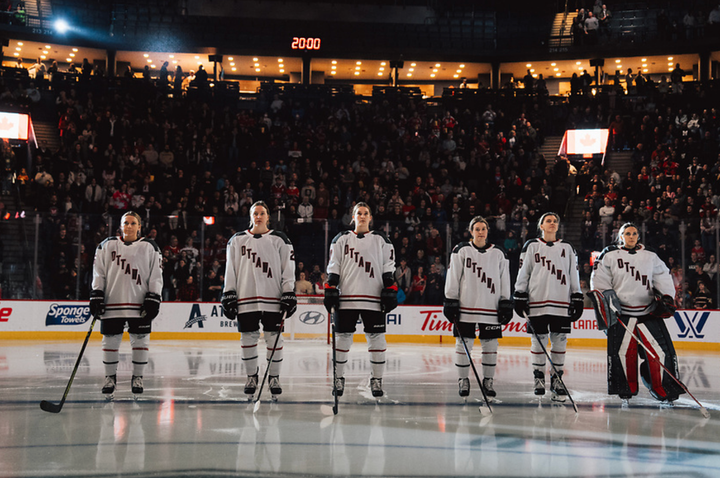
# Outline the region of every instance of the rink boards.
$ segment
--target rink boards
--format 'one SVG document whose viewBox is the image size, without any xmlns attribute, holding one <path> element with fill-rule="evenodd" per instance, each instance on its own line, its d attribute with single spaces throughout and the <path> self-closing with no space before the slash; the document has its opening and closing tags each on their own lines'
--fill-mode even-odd
<svg viewBox="0 0 720 478">
<path fill-rule="evenodd" d="M 88 304 L 83 301 L 25 301 L 3 300 L 0 304 L 0 339 L 71 339 L 87 333 L 90 316 Z M 191 340 L 232 339 L 232 335 L 237 333 L 237 323 L 225 317 L 220 303 L 167 302 L 162 304 L 159 316 L 152 322 L 153 339 Z M 452 341 L 451 325 L 444 318 L 441 306 L 401 306 L 387 315 L 387 332 L 389 341 L 439 343 Z M 680 310 L 666 323 L 678 348 L 720 350 L 720 311 Z M 327 339 L 329 330 L 327 313 L 322 304 L 299 304 L 297 312 L 286 322 L 285 333 L 291 339 Z M 581 319 L 574 323 L 569 340 L 587 345 L 604 346 L 605 334 L 597 329 L 593 311 L 586 308 Z M 529 340 L 524 321 L 516 315 L 511 322 L 503 328 L 504 343 L 522 343 Z M 357 337 L 362 341 L 363 335 L 358 332 Z M 357 331 L 362 333 L 362 326 L 358 325 Z M 99 334 L 99 323 L 94 330 Z"/>
</svg>

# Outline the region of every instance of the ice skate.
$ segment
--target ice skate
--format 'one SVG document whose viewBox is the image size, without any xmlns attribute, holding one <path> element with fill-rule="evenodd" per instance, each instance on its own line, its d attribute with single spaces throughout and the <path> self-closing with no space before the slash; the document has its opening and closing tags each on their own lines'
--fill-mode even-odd
<svg viewBox="0 0 720 478">
<path fill-rule="evenodd" d="M 337 377 L 335 380 L 335 388 L 333 391 L 334 394 L 339 397 L 343 396 L 345 384 L 345 380 L 344 377 Z"/>
<path fill-rule="evenodd" d="M 376 378 L 372 377 L 370 381 L 370 387 L 372 394 L 372 396 L 378 398 L 383 396 L 382 382 L 382 378 Z"/>
<path fill-rule="evenodd" d="M 269 376 L 269 388 L 271 393 L 271 397 L 273 401 L 277 401 L 278 396 L 282 394 L 282 389 L 279 382 L 279 376 Z"/>
<path fill-rule="evenodd" d="M 467 397 L 468 397 L 470 392 L 470 383 L 468 378 L 459 378 L 458 381 L 459 391 L 459 395 L 467 400 L 466 396 Z"/>
<path fill-rule="evenodd" d="M 494 389 L 494 384 L 493 386 L 494 379 L 492 378 L 484 378 L 482 384 L 484 390 L 487 397 L 491 399 L 497 396 L 497 394 L 495 390 Z"/>
<path fill-rule="evenodd" d="M 250 396 L 249 398 L 252 398 L 256 391 L 258 382 L 258 377 L 257 373 L 253 375 L 248 375 L 246 383 L 244 387 L 244 393 Z"/>
<path fill-rule="evenodd" d="M 561 380 L 564 371 L 558 371 L 557 374 L 553 374 L 551 377 L 551 389 L 552 395 L 551 400 L 558 402 L 565 402 L 567 398 L 568 393 L 563 384 Z"/>
<path fill-rule="evenodd" d="M 116 388 L 116 375 L 110 375 L 105 377 L 105 381 L 101 392 L 105 395 L 106 400 L 114 400 L 114 395 Z"/>
<path fill-rule="evenodd" d="M 133 375 L 131 382 L 131 390 L 136 400 L 141 396 L 144 391 L 143 382 L 143 376 L 137 376 Z"/>
<path fill-rule="evenodd" d="M 618 395 L 622 402 L 620 407 L 623 409 L 628 409 L 630 405 L 630 399 L 632 398 L 632 394 L 624 394 L 622 393 Z"/>
<path fill-rule="evenodd" d="M 534 394 L 537 396 L 543 396 L 545 393 L 545 381 L 544 372 L 537 370 L 533 370 L 534 378 Z"/>
</svg>

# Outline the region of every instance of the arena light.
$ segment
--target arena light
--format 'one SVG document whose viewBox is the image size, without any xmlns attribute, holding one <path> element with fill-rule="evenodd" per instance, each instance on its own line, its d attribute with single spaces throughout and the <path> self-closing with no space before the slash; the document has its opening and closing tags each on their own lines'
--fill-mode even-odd
<svg viewBox="0 0 720 478">
<path fill-rule="evenodd" d="M 63 34 L 67 32 L 69 30 L 70 26 L 66 20 L 62 19 L 58 19 L 54 24 L 54 28 L 58 33 Z"/>
</svg>

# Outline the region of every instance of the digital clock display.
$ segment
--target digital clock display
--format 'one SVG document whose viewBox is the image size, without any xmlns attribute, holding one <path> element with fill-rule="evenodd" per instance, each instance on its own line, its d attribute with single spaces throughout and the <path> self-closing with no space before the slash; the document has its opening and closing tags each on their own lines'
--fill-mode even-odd
<svg viewBox="0 0 720 478">
<path fill-rule="evenodd" d="M 319 50 L 321 45 L 321 38 L 299 37 L 293 37 L 291 45 L 291 49 L 310 50 Z"/>
</svg>

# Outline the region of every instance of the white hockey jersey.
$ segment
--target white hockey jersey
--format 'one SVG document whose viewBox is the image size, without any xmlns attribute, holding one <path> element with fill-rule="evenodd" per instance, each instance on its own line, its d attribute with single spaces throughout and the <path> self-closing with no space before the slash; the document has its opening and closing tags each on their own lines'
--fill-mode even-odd
<svg viewBox="0 0 720 478">
<path fill-rule="evenodd" d="M 96 249 L 93 268 L 92 290 L 104 290 L 106 309 L 102 319 L 117 318 L 140 318 L 140 312 L 146 293 L 150 292 L 161 295 L 163 286 L 160 249 L 154 241 L 145 237 L 132 242 L 125 242 L 118 236 L 105 239 Z"/>
<path fill-rule="evenodd" d="M 549 242 L 537 238 L 526 241 L 520 256 L 520 267 L 515 286 L 516 292 L 527 292 L 529 297 L 530 317 L 537 317 L 545 315 L 560 317 L 569 317 L 570 294 L 575 293 L 581 293 L 580 287 L 577 255 L 572 245 L 561 240 Z"/>
<path fill-rule="evenodd" d="M 383 274 L 394 274 L 395 268 L 395 258 L 394 247 L 385 234 L 379 231 L 372 231 L 366 234 L 357 234 L 352 231 L 345 231 L 338 234 L 331 243 L 327 273 L 331 281 L 332 274 L 339 276 L 340 302 L 340 309 L 356 309 L 381 311 L 380 294 L 384 287 Z"/>
<path fill-rule="evenodd" d="M 271 230 L 264 234 L 253 234 L 247 230 L 234 234 L 227 243 L 224 291 L 236 291 L 238 298 L 238 314 L 256 311 L 280 312 L 280 298 L 284 292 L 294 292 L 295 284 L 295 259 L 293 245 L 284 233 Z"/>
<path fill-rule="evenodd" d="M 445 288 L 445 298 L 460 301 L 460 322 L 498 324 L 497 308 L 500 299 L 511 299 L 511 293 L 509 269 L 509 262 L 503 250 L 491 244 L 484 248 L 478 248 L 470 242 L 461 242 L 453 249 L 447 274 Z"/>
<path fill-rule="evenodd" d="M 667 267 L 658 256 L 641 245 L 630 250 L 614 245 L 605 248 L 594 264 L 591 279 L 591 288 L 603 291 L 610 289 L 614 290 L 620 301 L 623 315 L 638 317 L 649 314 L 654 308 L 654 297 L 653 288 L 657 289 L 664 295 L 675 296 L 675 289 L 672 277 Z"/>
</svg>

